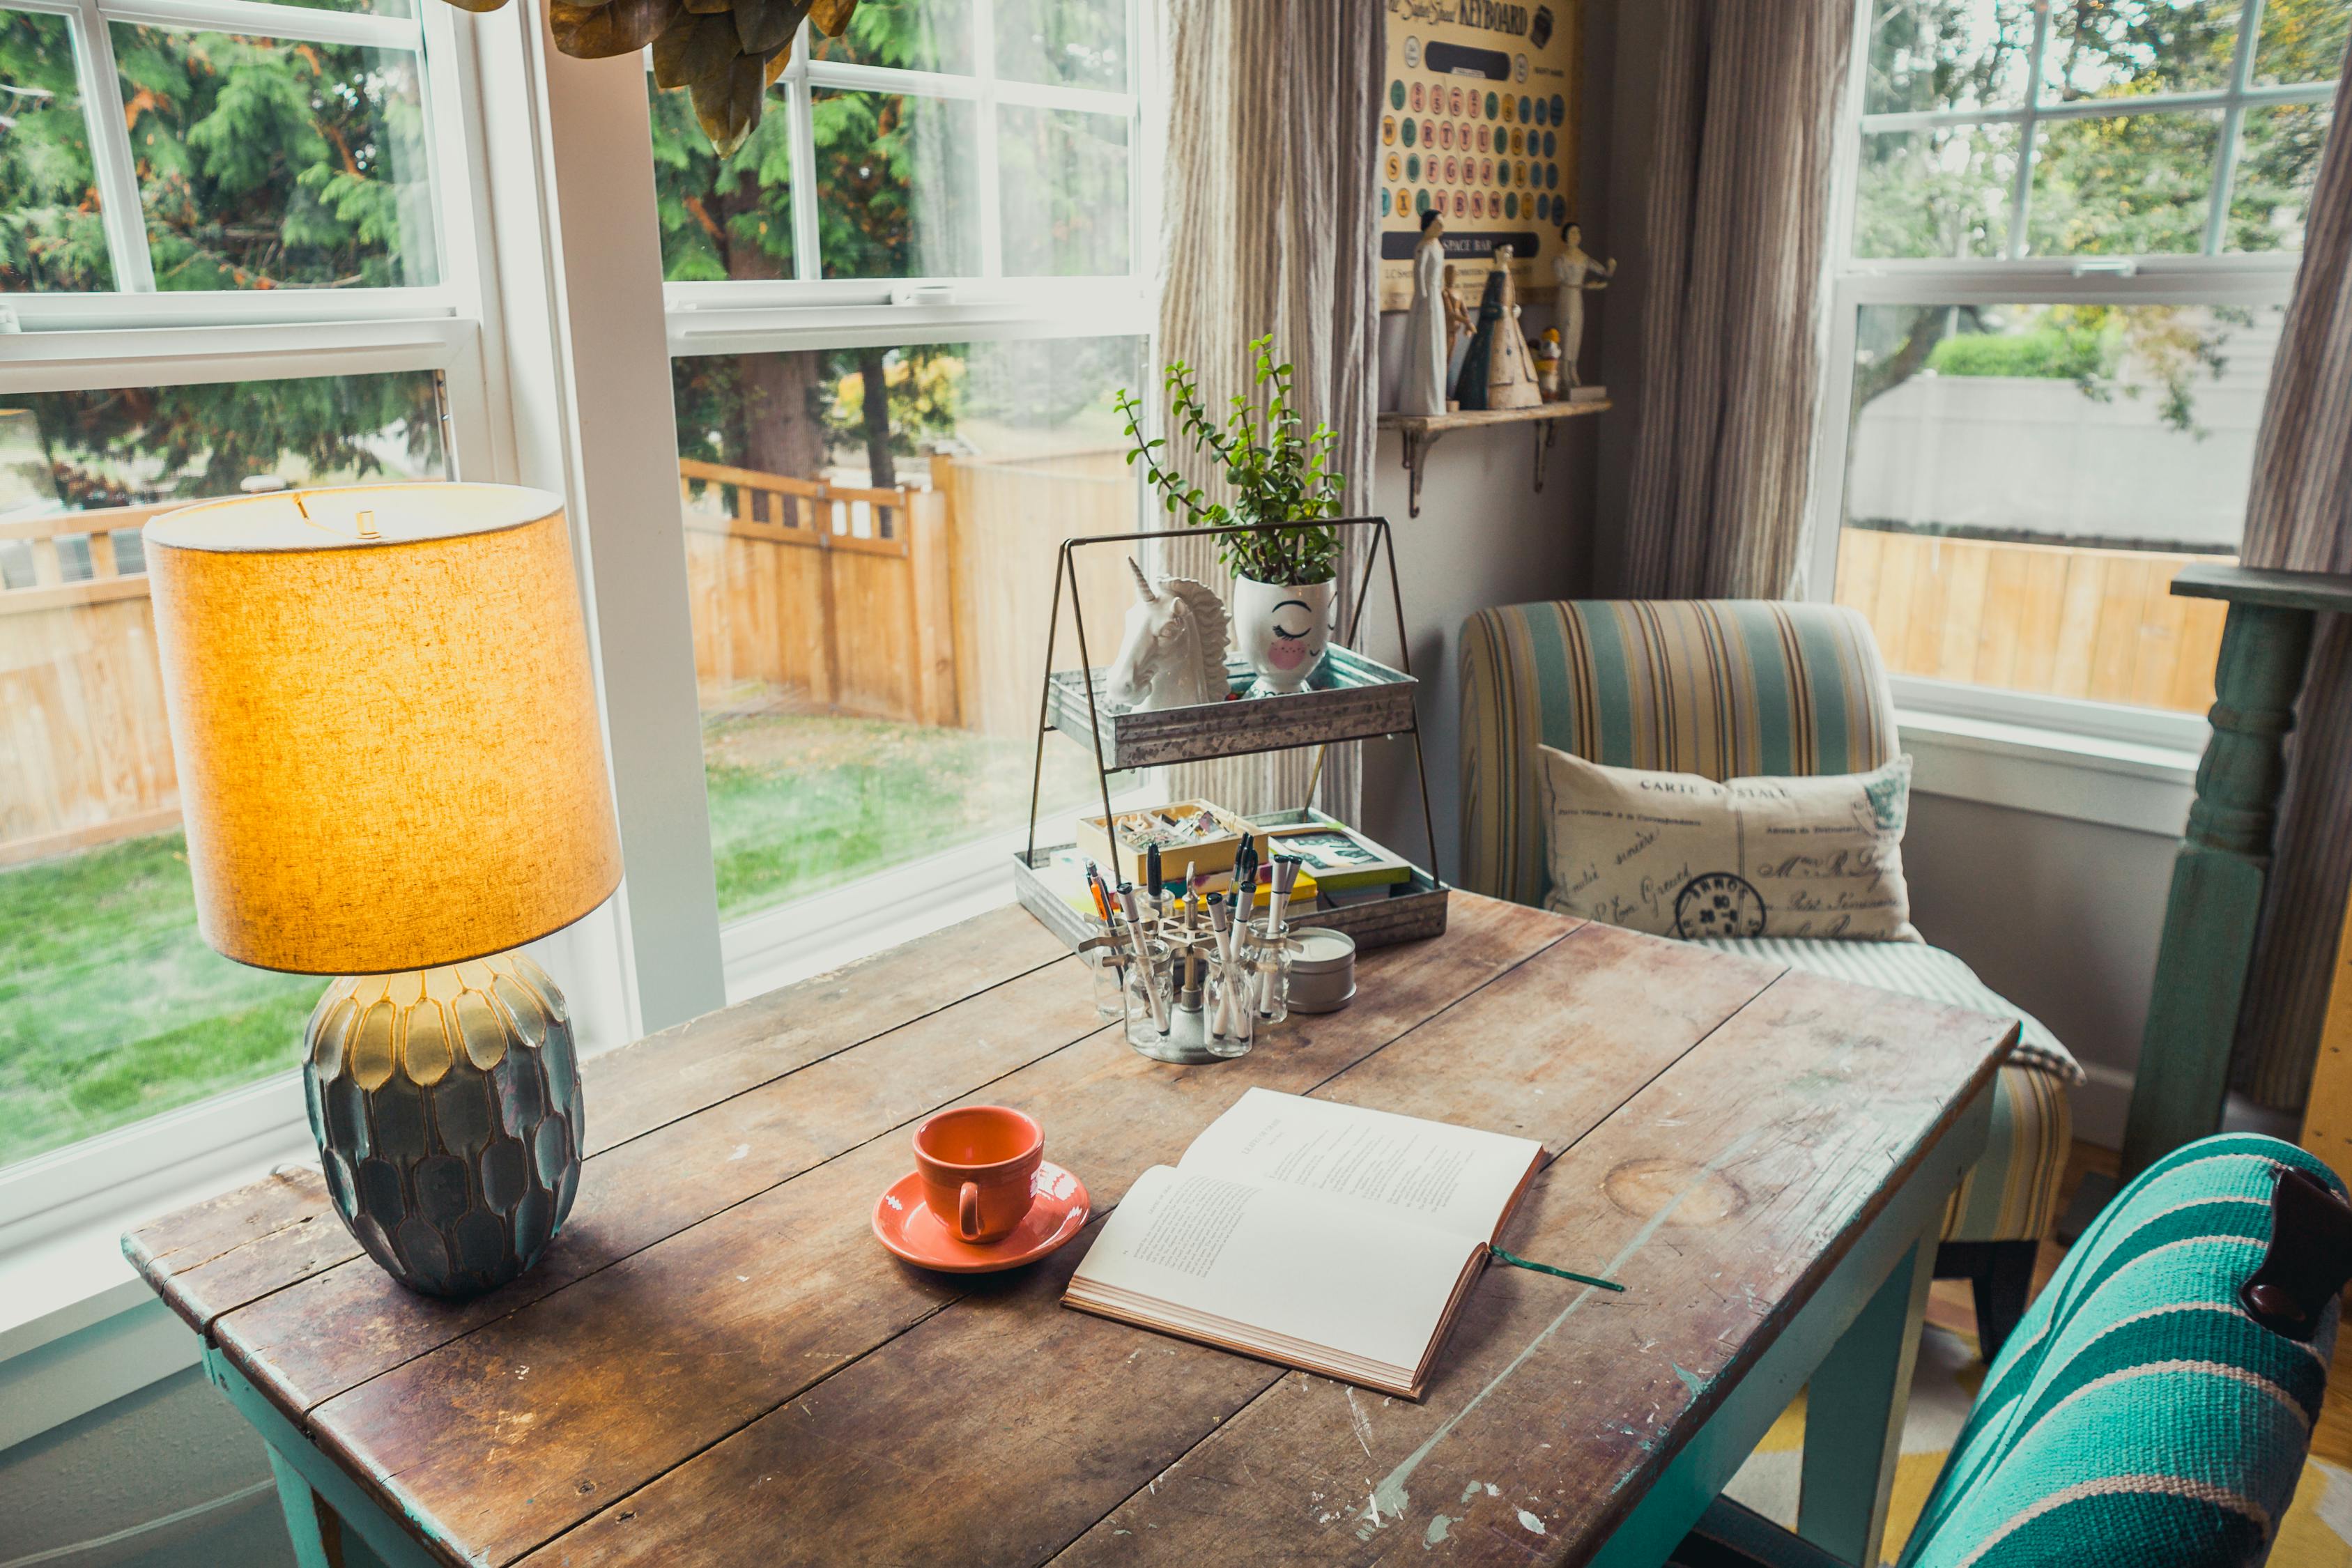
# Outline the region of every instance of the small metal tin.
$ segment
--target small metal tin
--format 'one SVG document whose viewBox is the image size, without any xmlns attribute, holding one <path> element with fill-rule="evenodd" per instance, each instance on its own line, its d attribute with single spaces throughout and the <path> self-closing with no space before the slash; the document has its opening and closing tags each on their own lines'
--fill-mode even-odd
<svg viewBox="0 0 2352 1568">
<path fill-rule="evenodd" d="M 1327 927 L 1293 927 L 1286 933 L 1295 945 L 1287 999 L 1292 1012 L 1331 1013 L 1345 1007 L 1355 994 L 1356 942 L 1345 933 Z"/>
</svg>

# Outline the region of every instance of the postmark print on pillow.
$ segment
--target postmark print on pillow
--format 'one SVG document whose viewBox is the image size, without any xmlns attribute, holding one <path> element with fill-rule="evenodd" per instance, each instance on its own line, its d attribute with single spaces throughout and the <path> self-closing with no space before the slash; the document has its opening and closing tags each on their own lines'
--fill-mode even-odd
<svg viewBox="0 0 2352 1568">
<path fill-rule="evenodd" d="M 1756 937 L 1764 933 L 1767 909 L 1759 891 L 1744 879 L 1733 873 L 1717 871 L 1694 876 L 1675 899 L 1675 935 L 1685 940 Z"/>
</svg>

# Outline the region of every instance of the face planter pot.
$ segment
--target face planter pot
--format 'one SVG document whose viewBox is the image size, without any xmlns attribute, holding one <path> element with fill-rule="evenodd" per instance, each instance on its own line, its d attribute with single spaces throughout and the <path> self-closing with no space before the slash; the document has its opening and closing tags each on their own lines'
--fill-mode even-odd
<svg viewBox="0 0 2352 1568">
<path fill-rule="evenodd" d="M 1302 584 L 1276 584 L 1239 575 L 1235 580 L 1232 598 L 1233 631 L 1238 650 L 1258 675 L 1261 692 L 1287 693 L 1304 689 L 1321 661 L 1329 638 L 1333 581 Z"/>
</svg>

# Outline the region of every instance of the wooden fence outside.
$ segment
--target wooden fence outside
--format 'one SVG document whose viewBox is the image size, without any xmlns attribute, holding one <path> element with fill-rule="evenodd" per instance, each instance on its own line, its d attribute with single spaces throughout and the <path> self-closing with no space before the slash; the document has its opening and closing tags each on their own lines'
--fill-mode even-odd
<svg viewBox="0 0 2352 1568">
<path fill-rule="evenodd" d="M 1133 527 L 1135 483 L 1115 450 L 997 463 L 935 458 L 929 489 L 862 489 L 688 461 L 680 463 L 681 512 L 692 606 L 698 688 L 705 711 L 782 703 L 927 725 L 957 726 L 1024 737 L 1034 732 L 1056 547 L 1064 537 Z M 0 591 L 0 866 L 177 826 L 179 805 L 146 580 L 136 553 L 137 529 L 173 502 L 0 523 L 0 544 L 28 542 L 33 582 Z M 1107 549 L 1080 558 L 1097 661 L 1109 658 L 1130 591 L 1118 554 Z M 1062 647 L 1075 658 L 1065 605 Z"/>
<path fill-rule="evenodd" d="M 173 502 L 0 523 L 0 542 L 29 542 L 33 582 L 0 591 L 0 866 L 34 859 L 124 837 L 165 830 L 179 821 L 178 799 L 147 584 L 135 553 L 137 529 Z M 86 549 L 89 576 L 67 581 L 60 544 Z"/>
<path fill-rule="evenodd" d="M 2225 559 L 2209 555 L 2078 548 L 1849 529 L 1840 538 L 1836 600 L 1862 610 L 1874 626 L 1889 668 L 1895 673 L 2100 701 L 2204 712 L 2213 700 L 2213 676 L 2226 606 L 2220 602 L 2172 596 L 2168 586 L 2183 565 Z"/>
<path fill-rule="evenodd" d="M 961 722 L 950 585 L 947 499 L 937 491 L 847 487 L 684 459 L 679 466 L 698 689 L 705 711 L 788 701 L 823 710 L 920 724 L 951 726 Z"/>
</svg>

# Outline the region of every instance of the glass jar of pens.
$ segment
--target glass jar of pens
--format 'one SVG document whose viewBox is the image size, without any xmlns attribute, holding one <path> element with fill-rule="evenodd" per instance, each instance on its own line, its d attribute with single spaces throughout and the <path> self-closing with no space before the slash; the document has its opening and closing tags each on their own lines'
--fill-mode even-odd
<svg viewBox="0 0 2352 1568">
<path fill-rule="evenodd" d="M 1159 882 L 1159 851 L 1150 851 L 1144 890 L 1124 880 L 1114 889 L 1094 862 L 1087 862 L 1087 878 L 1105 932 L 1087 942 L 1083 950 L 1097 976 L 1097 1008 L 1105 1017 L 1119 1017 L 1129 1044 L 1146 1057 L 1175 1063 L 1202 1063 L 1241 1057 L 1251 1051 L 1262 1029 L 1282 1022 L 1288 1015 L 1288 977 L 1296 944 L 1288 935 L 1285 910 L 1298 878 L 1300 861 L 1277 856 L 1262 876 L 1254 844 L 1245 838 L 1234 863 L 1229 891 L 1203 891 L 1201 873 L 1189 869 L 1182 882 Z M 1266 900 L 1264 919 L 1252 919 L 1261 892 Z"/>
</svg>

